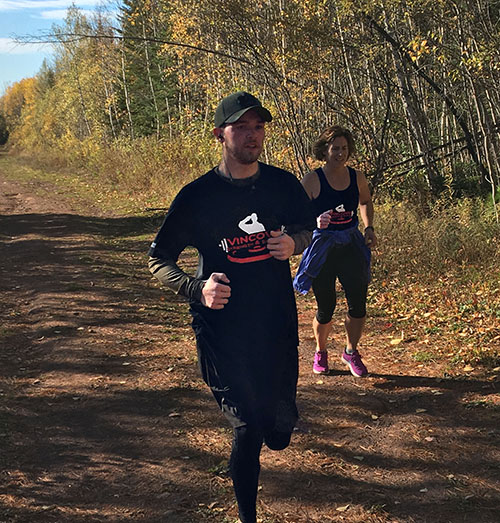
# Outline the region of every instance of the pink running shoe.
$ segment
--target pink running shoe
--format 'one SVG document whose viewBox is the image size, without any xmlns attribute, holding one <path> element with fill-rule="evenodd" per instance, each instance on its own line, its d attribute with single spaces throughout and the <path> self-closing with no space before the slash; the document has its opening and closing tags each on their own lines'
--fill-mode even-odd
<svg viewBox="0 0 500 523">
<path fill-rule="evenodd" d="M 356 377 L 363 377 L 367 375 L 368 371 L 366 367 L 362 361 L 361 356 L 357 350 L 355 350 L 350 354 L 344 350 L 341 358 L 344 363 L 348 365 L 349 368 L 352 375 Z"/>
<path fill-rule="evenodd" d="M 327 351 L 316 351 L 314 356 L 313 371 L 316 374 L 326 374 L 329 372 L 328 363 L 328 355 Z"/>
</svg>

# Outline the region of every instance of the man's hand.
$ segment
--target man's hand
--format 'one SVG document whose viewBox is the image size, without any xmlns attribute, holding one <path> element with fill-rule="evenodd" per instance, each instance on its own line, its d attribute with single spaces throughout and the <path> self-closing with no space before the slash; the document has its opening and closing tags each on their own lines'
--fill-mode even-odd
<svg viewBox="0 0 500 523">
<path fill-rule="evenodd" d="M 322 229 L 324 229 L 328 227 L 330 223 L 331 217 L 333 210 L 329 210 L 322 213 L 322 214 L 317 217 L 317 228 Z"/>
<path fill-rule="evenodd" d="M 271 231 L 271 238 L 268 239 L 267 243 L 267 247 L 271 255 L 275 258 L 279 260 L 287 260 L 293 253 L 295 248 L 295 244 L 294 240 L 290 236 L 285 233 L 281 231 Z"/>
<path fill-rule="evenodd" d="M 224 285 L 231 283 L 224 273 L 212 273 L 202 289 L 201 303 L 211 309 L 219 310 L 224 308 L 228 301 L 231 294 L 231 289 L 229 285 Z"/>
</svg>

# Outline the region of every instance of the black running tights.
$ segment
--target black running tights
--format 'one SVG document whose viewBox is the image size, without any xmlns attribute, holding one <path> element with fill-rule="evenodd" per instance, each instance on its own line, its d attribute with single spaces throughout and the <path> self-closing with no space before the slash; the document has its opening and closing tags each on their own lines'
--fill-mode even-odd
<svg viewBox="0 0 500 523">
<path fill-rule="evenodd" d="M 366 303 L 368 284 L 366 262 L 363 255 L 356 246 L 349 245 L 331 248 L 318 276 L 313 281 L 312 286 L 318 306 L 316 317 L 318 323 L 325 324 L 331 321 L 336 305 L 336 277 L 340 281 L 344 290 L 348 305 L 348 313 L 350 317 L 359 319 L 366 317 Z"/>
<path fill-rule="evenodd" d="M 291 436 L 289 432 L 273 432 L 264 434 L 261 430 L 248 426 L 234 428 L 231 456 L 229 466 L 239 510 L 239 517 L 242 523 L 256 523 L 256 505 L 259 475 L 260 471 L 260 452 L 264 441 L 271 450 L 282 450 L 288 446 Z"/>
</svg>

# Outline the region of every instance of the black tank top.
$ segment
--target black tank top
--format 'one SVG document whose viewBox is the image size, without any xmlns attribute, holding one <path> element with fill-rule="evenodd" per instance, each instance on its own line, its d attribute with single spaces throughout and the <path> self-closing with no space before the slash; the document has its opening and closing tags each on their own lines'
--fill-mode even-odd
<svg viewBox="0 0 500 523">
<path fill-rule="evenodd" d="M 356 171 L 352 168 L 348 167 L 350 182 L 349 186 L 344 190 L 339 191 L 332 188 L 327 179 L 322 168 L 315 169 L 320 182 L 320 192 L 317 198 L 312 200 L 317 216 L 328 210 L 333 209 L 333 212 L 328 230 L 344 230 L 358 225 L 358 219 L 357 210 L 359 203 L 359 191 L 357 181 Z"/>
</svg>

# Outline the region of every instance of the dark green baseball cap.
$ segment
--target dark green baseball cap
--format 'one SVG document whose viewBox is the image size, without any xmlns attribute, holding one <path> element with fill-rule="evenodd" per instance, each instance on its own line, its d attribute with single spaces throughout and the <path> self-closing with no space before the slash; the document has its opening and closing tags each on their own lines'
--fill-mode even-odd
<svg viewBox="0 0 500 523">
<path fill-rule="evenodd" d="M 236 122 L 239 118 L 249 110 L 253 109 L 257 111 L 264 121 L 268 122 L 272 121 L 272 116 L 268 109 L 264 108 L 259 100 L 249 93 L 243 91 L 239 91 L 224 98 L 219 104 L 215 113 L 215 127 L 221 127 L 222 125 Z"/>
</svg>

